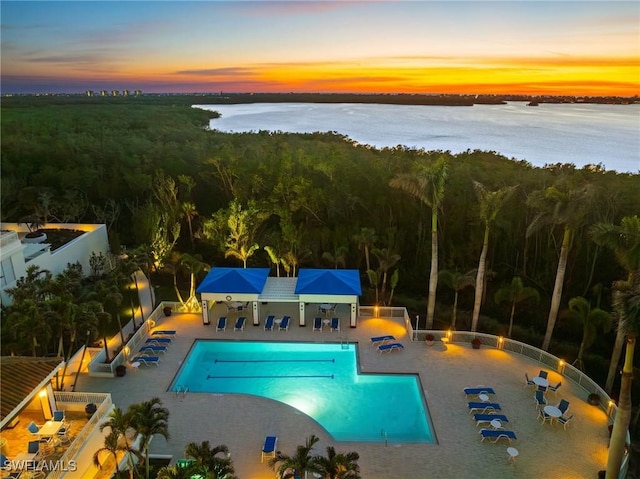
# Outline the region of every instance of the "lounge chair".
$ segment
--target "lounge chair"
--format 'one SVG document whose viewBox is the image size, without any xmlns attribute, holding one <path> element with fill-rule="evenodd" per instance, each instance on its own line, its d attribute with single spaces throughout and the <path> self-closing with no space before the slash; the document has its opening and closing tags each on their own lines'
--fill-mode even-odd
<svg viewBox="0 0 640 479">
<path fill-rule="evenodd" d="M 265 321 L 264 328 L 265 331 L 273 331 L 275 316 L 271 315 L 269 315 L 266 319 Z"/>
<path fill-rule="evenodd" d="M 226 324 L 227 318 L 223 316 L 219 318 L 217 324 L 216 331 L 222 331 L 226 330 Z"/>
<path fill-rule="evenodd" d="M 404 346 L 400 343 L 386 343 L 388 344 L 383 344 L 378 346 L 378 351 L 381 353 L 389 352 L 394 351 L 398 351 L 404 349 Z"/>
<path fill-rule="evenodd" d="M 284 316 L 281 321 L 279 325 L 279 330 L 282 331 L 288 331 L 290 318 L 289 316 Z"/>
<path fill-rule="evenodd" d="M 313 327 L 313 331 L 322 331 L 323 327 L 322 317 L 315 317 L 314 320 Z"/>
<path fill-rule="evenodd" d="M 499 403 L 483 402 L 477 402 L 471 401 L 473 402 L 468 402 L 469 413 L 476 413 L 482 410 L 482 413 L 486 413 L 488 411 L 498 411 L 502 409 Z"/>
<path fill-rule="evenodd" d="M 131 362 L 137 362 L 146 366 L 147 366 L 151 364 L 158 366 L 159 362 L 161 361 L 159 357 L 157 356 L 144 356 L 138 355 L 131 359 Z"/>
<path fill-rule="evenodd" d="M 147 355 L 157 355 L 157 353 L 166 353 L 167 349 L 167 346 L 144 346 L 139 349 L 139 353 L 142 354 Z"/>
<path fill-rule="evenodd" d="M 557 390 L 561 387 L 562 383 L 561 381 L 557 383 L 558 384 L 554 386 L 550 385 L 548 389 L 552 391 L 557 395 Z"/>
<path fill-rule="evenodd" d="M 548 373 L 546 371 L 542 370 L 540 370 L 538 376 L 539 377 L 545 379 L 549 378 L 548 377 Z"/>
<path fill-rule="evenodd" d="M 511 444 L 511 441 L 517 439 L 516 434 L 512 431 L 501 430 L 485 429 L 484 428 L 479 431 L 482 437 L 482 442 L 486 439 L 494 439 L 490 442 L 496 443 L 499 439 L 507 439 Z"/>
<path fill-rule="evenodd" d="M 242 316 L 242 317 L 237 318 L 236 322 L 234 326 L 234 331 L 243 331 L 244 329 L 245 324 L 246 320 L 246 317 Z"/>
<path fill-rule="evenodd" d="M 340 331 L 340 322 L 339 318 L 335 317 L 331 319 L 331 331 Z"/>
<path fill-rule="evenodd" d="M 535 393 L 534 396 L 534 400 L 536 403 L 536 407 L 540 408 L 541 407 L 545 406 L 547 403 L 547 401 L 542 390 L 538 389 Z"/>
<path fill-rule="evenodd" d="M 561 411 L 563 415 L 567 412 L 568 409 L 570 404 L 567 400 L 563 399 L 561 399 L 561 400 L 557 406 L 556 407 Z"/>
<path fill-rule="evenodd" d="M 493 395 L 495 392 L 493 388 L 484 386 L 477 386 L 475 387 L 467 387 L 463 389 L 465 396 L 466 397 L 470 395 L 489 394 Z"/>
<path fill-rule="evenodd" d="M 145 344 L 156 345 L 170 345 L 173 339 L 169 338 L 155 337 L 153 338 L 148 338 L 145 342 Z"/>
<path fill-rule="evenodd" d="M 391 335 L 383 335 L 385 336 L 372 337 L 371 340 L 371 344 L 374 346 L 378 346 L 382 344 L 384 344 L 388 342 L 394 341 L 397 339 L 393 336 Z"/>
<path fill-rule="evenodd" d="M 535 382 L 532 381 L 529 377 L 527 372 L 525 372 L 525 378 L 526 382 L 525 383 L 525 387 L 532 386 L 536 386 Z"/>
<path fill-rule="evenodd" d="M 502 414 L 483 414 L 477 413 L 479 414 L 474 414 L 474 419 L 476 422 L 476 427 L 480 426 L 480 425 L 485 423 L 489 423 L 494 420 L 498 420 L 502 422 L 509 422 L 506 416 Z"/>
<path fill-rule="evenodd" d="M 275 458 L 277 442 L 277 436 L 266 436 L 262 450 L 261 458 L 261 462 L 263 462 L 265 458 Z"/>
<path fill-rule="evenodd" d="M 175 330 L 158 330 L 151 333 L 151 336 L 176 336 L 176 334 L 177 334 Z"/>
</svg>

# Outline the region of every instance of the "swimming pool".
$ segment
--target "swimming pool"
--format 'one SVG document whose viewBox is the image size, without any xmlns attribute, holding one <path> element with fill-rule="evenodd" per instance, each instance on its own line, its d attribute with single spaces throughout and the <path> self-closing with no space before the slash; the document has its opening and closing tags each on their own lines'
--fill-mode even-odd
<svg viewBox="0 0 640 479">
<path fill-rule="evenodd" d="M 191 350 L 171 386 L 172 391 L 188 387 L 189 393 L 235 393 L 255 395 L 286 403 L 313 418 L 337 441 L 376 442 L 406 442 L 435 443 L 425 402 L 417 375 L 405 374 L 358 374 L 356 344 L 197 340 Z"/>
</svg>

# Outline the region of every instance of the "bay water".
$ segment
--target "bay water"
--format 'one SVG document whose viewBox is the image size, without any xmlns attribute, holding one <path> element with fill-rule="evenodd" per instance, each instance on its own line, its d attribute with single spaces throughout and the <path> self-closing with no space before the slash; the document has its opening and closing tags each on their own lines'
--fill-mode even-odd
<svg viewBox="0 0 640 479">
<path fill-rule="evenodd" d="M 542 103 L 538 106 L 529 106 L 524 102 L 510 102 L 502 105 L 476 105 L 468 107 L 372 104 L 273 103 L 197 105 L 193 107 L 220 112 L 221 117 L 210 121 L 210 128 L 224 132 L 240 132 L 277 131 L 299 133 L 327 132 L 332 131 L 346 136 L 357 143 L 379 148 L 402 146 L 417 149 L 449 151 L 455 153 L 471 150 L 494 151 L 507 157 L 528 162 L 537 167 L 559 163 L 570 163 L 579 168 L 588 165 L 601 165 L 607 170 L 635 174 L 640 172 L 640 104 L 618 105 L 578 103 L 568 104 L 552 104 Z"/>
</svg>

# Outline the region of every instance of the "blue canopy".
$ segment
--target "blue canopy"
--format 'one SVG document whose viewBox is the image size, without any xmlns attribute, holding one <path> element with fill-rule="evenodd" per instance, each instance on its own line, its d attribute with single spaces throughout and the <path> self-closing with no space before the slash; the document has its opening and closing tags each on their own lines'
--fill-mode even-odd
<svg viewBox="0 0 640 479">
<path fill-rule="evenodd" d="M 352 295 L 361 296 L 361 291 L 360 277 L 358 270 L 343 269 L 300 269 L 296 286 L 295 294 L 335 295 Z"/>
<path fill-rule="evenodd" d="M 270 268 L 234 268 L 216 267 L 211 269 L 207 275 L 197 288 L 196 293 L 229 293 L 260 294 L 263 289 L 270 272 Z"/>
</svg>

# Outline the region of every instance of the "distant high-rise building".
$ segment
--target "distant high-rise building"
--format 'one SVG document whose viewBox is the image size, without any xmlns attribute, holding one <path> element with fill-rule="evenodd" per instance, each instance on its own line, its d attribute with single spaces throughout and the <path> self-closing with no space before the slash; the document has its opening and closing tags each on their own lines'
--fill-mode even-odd
<svg viewBox="0 0 640 479">
<path fill-rule="evenodd" d="M 86 90 L 85 95 L 89 97 L 90 97 L 94 96 L 94 92 L 91 90 Z"/>
<path fill-rule="evenodd" d="M 111 96 L 117 96 L 119 95 L 119 91 L 117 90 L 112 90 L 111 92 Z"/>
<path fill-rule="evenodd" d="M 100 96 L 107 96 L 107 91 L 105 90 L 101 90 L 100 92 Z"/>
<path fill-rule="evenodd" d="M 129 96 L 130 93 L 129 90 L 125 90 L 127 89 L 123 90 L 122 94 L 124 95 L 122 96 Z"/>
<path fill-rule="evenodd" d="M 142 90 L 136 89 L 134 93 L 136 95 L 134 96 L 138 96 L 142 95 Z"/>
</svg>

